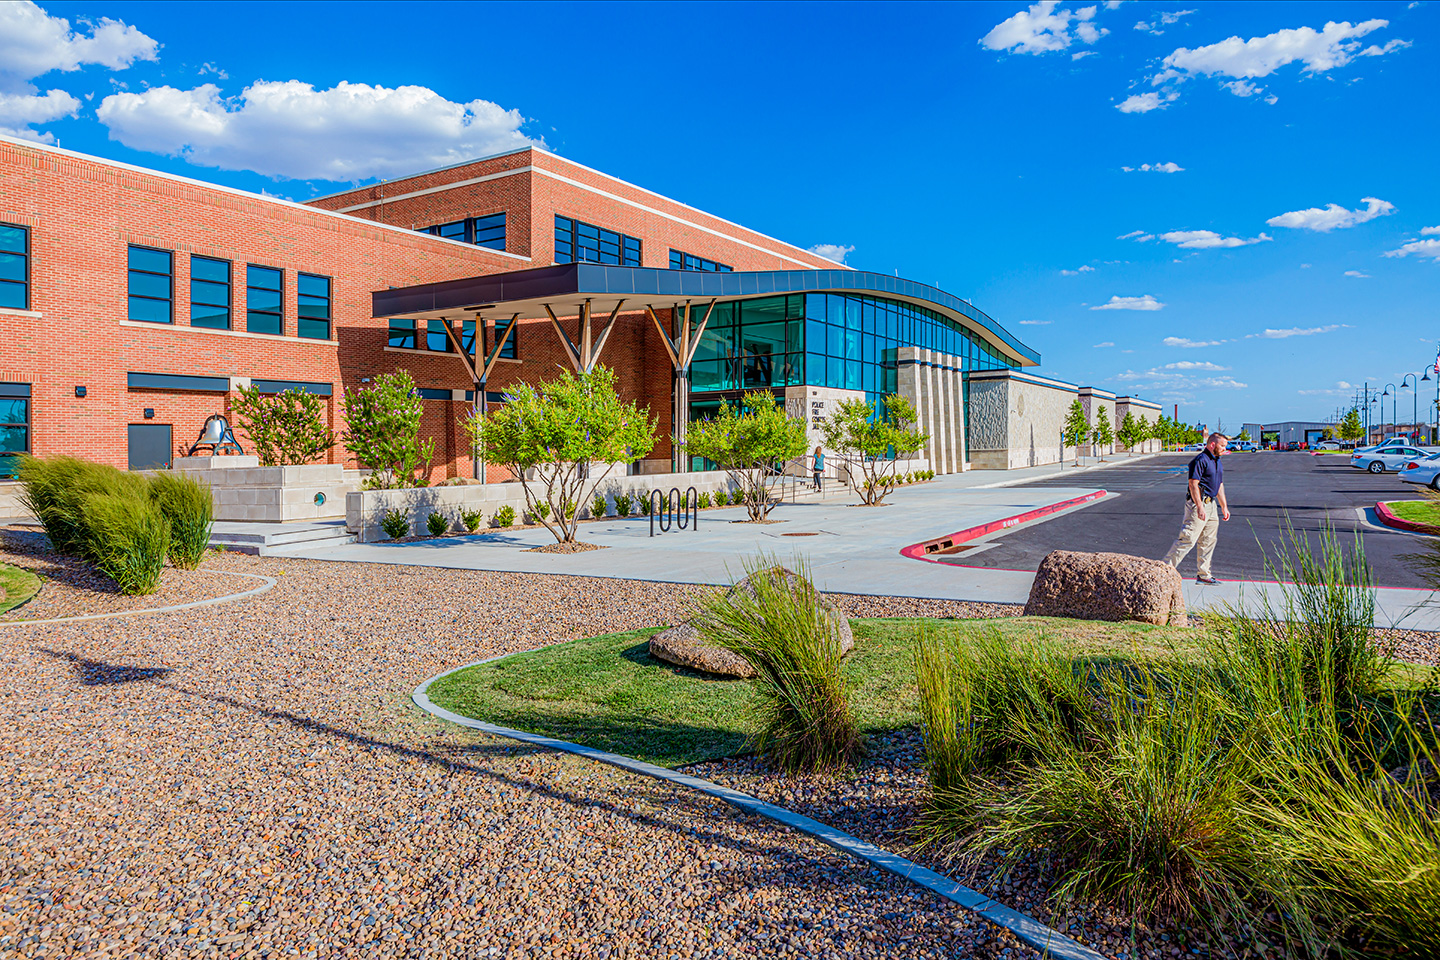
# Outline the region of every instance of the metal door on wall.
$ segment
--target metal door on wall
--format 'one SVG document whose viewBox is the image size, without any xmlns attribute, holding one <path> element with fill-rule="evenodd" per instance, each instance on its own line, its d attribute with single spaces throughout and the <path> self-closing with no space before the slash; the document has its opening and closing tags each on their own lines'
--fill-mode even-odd
<svg viewBox="0 0 1440 960">
<path fill-rule="evenodd" d="M 129 424 L 127 428 L 128 444 L 128 470 L 170 469 L 172 456 L 171 445 L 172 429 L 170 424 Z"/>
</svg>

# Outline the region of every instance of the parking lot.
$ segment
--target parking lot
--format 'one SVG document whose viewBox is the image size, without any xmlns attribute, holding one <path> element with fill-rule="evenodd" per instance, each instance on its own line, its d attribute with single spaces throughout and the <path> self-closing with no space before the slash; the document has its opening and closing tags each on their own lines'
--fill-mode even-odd
<svg viewBox="0 0 1440 960">
<path fill-rule="evenodd" d="M 1224 458 L 1227 493 L 1232 519 L 1222 525 L 1212 573 L 1223 581 L 1275 579 L 1266 573 L 1265 554 L 1274 552 L 1286 517 L 1298 532 L 1315 533 L 1327 521 L 1349 538 L 1359 529 L 1379 586 L 1420 587 L 1424 585 L 1400 558 L 1417 549 L 1417 536 L 1374 526 L 1373 508 L 1376 501 L 1419 498 L 1420 490 L 1391 474 L 1375 475 L 1350 467 L 1348 455 L 1315 456 L 1304 452 L 1231 453 Z M 996 540 L 996 546 L 971 551 L 960 565 L 1033 571 L 1050 550 L 1110 551 L 1163 558 L 1180 527 L 1185 498 L 1186 466 L 1194 454 L 1161 456 L 1128 466 L 1122 456 L 1115 467 L 1034 481 L 1023 488 L 1097 486 L 1115 494 L 1090 506 L 1014 531 Z M 1189 578 L 1195 573 L 1193 552 L 1180 569 Z"/>
</svg>

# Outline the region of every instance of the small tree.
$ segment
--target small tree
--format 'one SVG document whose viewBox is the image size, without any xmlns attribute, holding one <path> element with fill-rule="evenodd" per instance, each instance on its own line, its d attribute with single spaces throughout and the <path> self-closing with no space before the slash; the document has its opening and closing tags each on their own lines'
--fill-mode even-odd
<svg viewBox="0 0 1440 960">
<path fill-rule="evenodd" d="M 823 424 L 825 443 L 846 466 L 850 484 L 866 505 L 880 505 L 893 485 L 899 456 L 915 453 L 923 446 L 928 436 L 912 428 L 917 416 L 912 403 L 901 395 L 893 394 L 884 398 L 882 410 L 877 411 L 875 405 L 858 399 L 840 401 L 836 410 Z"/>
<path fill-rule="evenodd" d="M 770 493 L 782 476 L 776 465 L 803 455 L 808 444 L 803 419 L 788 417 L 770 392 L 761 390 L 746 392 L 740 410 L 722 402 L 715 418 L 690 423 L 685 452 L 714 462 L 727 473 L 752 521 L 763 520 L 778 502 Z"/>
<path fill-rule="evenodd" d="M 1064 439 L 1076 448 L 1076 466 L 1079 466 L 1079 447 L 1090 433 L 1090 422 L 1080 399 L 1076 398 L 1072 402 L 1067 414 L 1063 429 Z"/>
<path fill-rule="evenodd" d="M 1114 442 L 1115 438 L 1107 407 L 1100 405 L 1096 413 L 1095 424 L 1092 433 L 1092 445 L 1099 448 L 1099 455 L 1102 462 L 1104 449 L 1110 446 Z"/>
<path fill-rule="evenodd" d="M 371 488 L 387 489 L 426 486 L 433 457 L 435 438 L 420 439 L 419 434 L 423 405 L 411 376 L 405 370 L 392 374 L 377 375 L 370 386 L 344 393 L 344 406 L 347 428 L 343 436 L 345 445 L 362 466 L 373 471 L 366 484 Z"/>
<path fill-rule="evenodd" d="M 600 366 L 588 375 L 563 371 L 557 379 L 537 385 L 522 384 L 512 389 L 502 406 L 466 421 L 466 429 L 486 460 L 506 466 L 521 482 L 529 513 L 541 522 L 561 543 L 574 542 L 579 515 L 578 505 L 590 501 L 604 474 L 591 472 L 591 464 L 633 463 L 647 455 L 655 446 L 655 426 L 647 409 L 619 400 L 613 371 Z"/>
<path fill-rule="evenodd" d="M 1133 414 L 1127 411 L 1116 433 L 1120 443 L 1127 448 L 1127 453 L 1133 453 L 1133 449 L 1140 441 L 1141 428 L 1137 419 Z"/>
<path fill-rule="evenodd" d="M 1345 441 L 1354 442 L 1361 439 L 1365 431 L 1358 408 L 1351 408 L 1341 421 L 1338 427 L 1339 437 Z"/>
<path fill-rule="evenodd" d="M 1253 439 L 1246 428 L 1242 428 L 1242 431 L 1234 438 L 1239 441 L 1249 441 Z"/>
<path fill-rule="evenodd" d="M 325 423 L 325 401 L 320 396 L 299 390 L 287 390 L 279 394 L 264 396 L 256 388 L 242 387 L 232 405 L 239 426 L 248 437 L 261 465 L 268 466 L 302 465 L 315 461 L 335 445 L 337 439 Z"/>
</svg>

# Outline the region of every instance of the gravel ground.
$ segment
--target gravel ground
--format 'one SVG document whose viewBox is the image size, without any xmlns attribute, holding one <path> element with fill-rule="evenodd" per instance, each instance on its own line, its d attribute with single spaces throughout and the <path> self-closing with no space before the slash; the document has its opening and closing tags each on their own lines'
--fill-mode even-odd
<svg viewBox="0 0 1440 960">
<path fill-rule="evenodd" d="M 1017 957 L 1034 955 L 969 914 L 787 830 L 657 782 L 442 724 L 410 707 L 407 693 L 427 675 L 486 656 L 677 619 L 692 588 L 637 582 L 314 562 L 225 554 L 207 562 L 208 568 L 277 575 L 278 586 L 263 596 L 198 611 L 73 624 L 0 626 L 0 697 L 7 722 L 0 729 L 0 956 L 333 957 L 690 957 L 742 955 L 841 957 Z M 847 609 L 939 612 L 944 606 L 847 597 Z"/>
</svg>

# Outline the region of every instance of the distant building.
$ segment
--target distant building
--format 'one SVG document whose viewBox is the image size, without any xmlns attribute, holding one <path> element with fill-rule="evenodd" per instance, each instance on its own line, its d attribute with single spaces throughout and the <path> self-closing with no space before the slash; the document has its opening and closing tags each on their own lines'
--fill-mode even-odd
<svg viewBox="0 0 1440 960">
<path fill-rule="evenodd" d="M 1271 424 L 1248 423 L 1242 424 L 1242 430 L 1249 433 L 1251 439 L 1257 443 L 1265 445 L 1285 445 L 1292 442 L 1303 443 L 1312 446 L 1323 438 L 1326 430 L 1335 430 L 1334 423 L 1307 421 L 1285 421 Z"/>
</svg>

